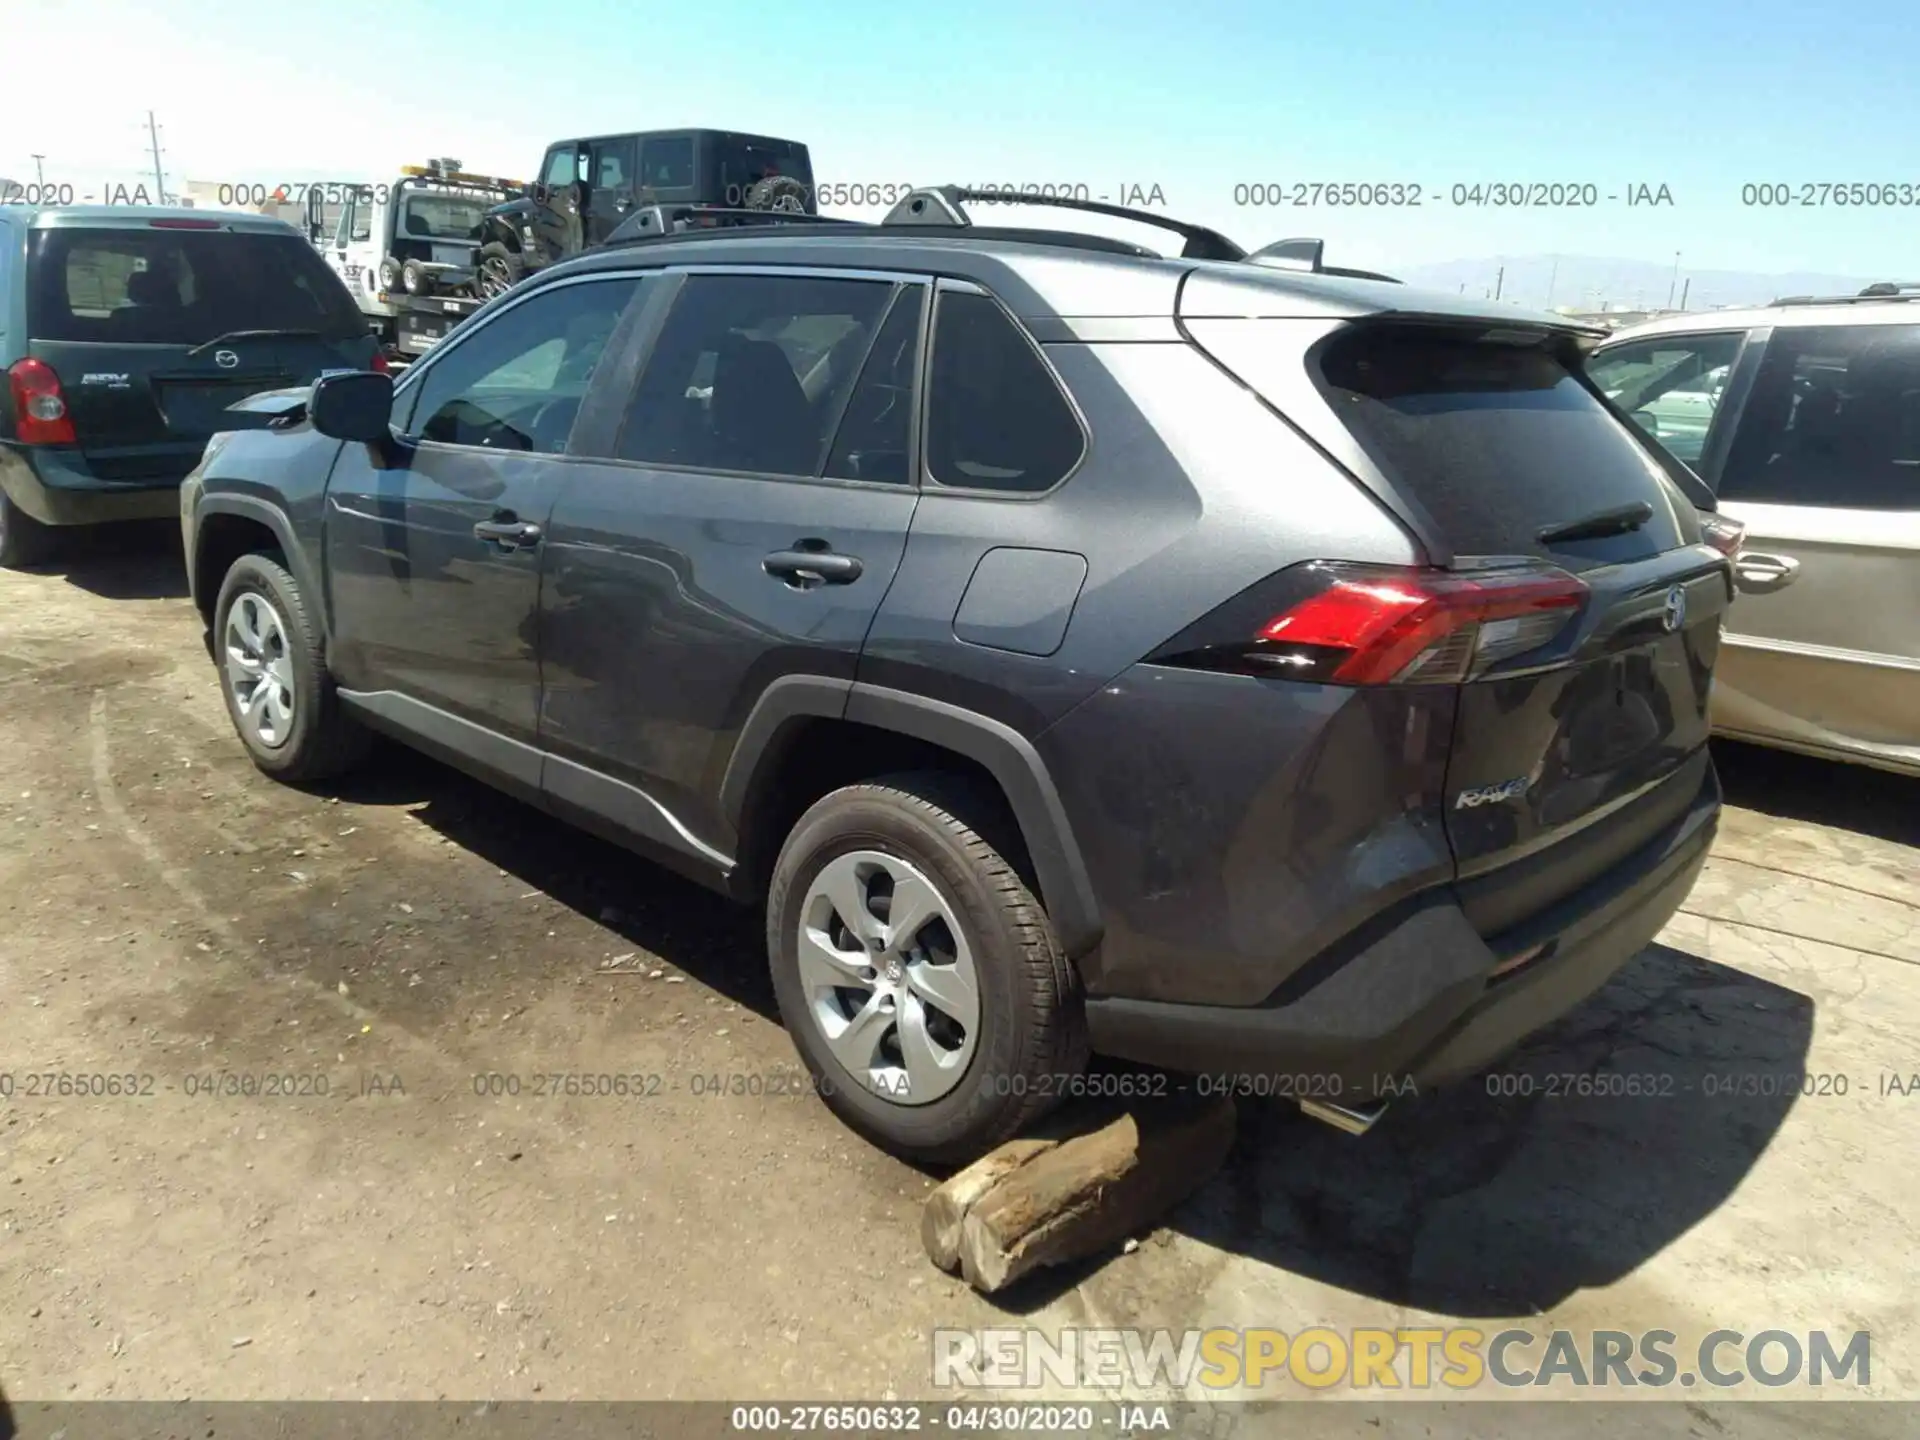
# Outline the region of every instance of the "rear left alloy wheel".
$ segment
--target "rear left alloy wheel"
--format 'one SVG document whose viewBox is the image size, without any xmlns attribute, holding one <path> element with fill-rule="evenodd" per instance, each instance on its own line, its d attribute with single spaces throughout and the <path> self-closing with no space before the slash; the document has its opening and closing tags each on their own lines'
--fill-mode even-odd
<svg viewBox="0 0 1920 1440">
<path fill-rule="evenodd" d="M 768 945 L 774 985 L 784 1022 L 824 1099 L 844 1122 L 883 1148 L 910 1161 L 963 1162 L 997 1145 L 1046 1112 L 1087 1061 L 1084 1023 L 1073 975 L 1039 902 L 1004 853 L 971 823 L 993 813 L 988 799 L 943 774 L 913 774 L 847 787 L 822 798 L 795 824 L 776 863 L 768 904 Z"/>
<path fill-rule="evenodd" d="M 370 745 L 370 733 L 342 711 L 324 663 L 320 636 L 295 579 L 276 557 L 258 553 L 242 556 L 230 567 L 217 600 L 214 622 L 214 648 L 229 716 L 255 765 L 270 776 L 293 783 L 324 779 L 344 772 L 361 759 Z"/>
</svg>

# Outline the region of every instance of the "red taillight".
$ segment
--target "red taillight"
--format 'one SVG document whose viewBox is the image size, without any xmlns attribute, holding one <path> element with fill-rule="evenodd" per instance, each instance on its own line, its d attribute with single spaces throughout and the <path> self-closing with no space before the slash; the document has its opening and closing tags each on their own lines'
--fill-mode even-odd
<svg viewBox="0 0 1920 1440">
<path fill-rule="evenodd" d="M 1269 589 L 1290 601 L 1280 613 L 1235 634 L 1222 632 L 1248 613 L 1251 591 L 1154 653 L 1155 662 L 1349 685 L 1462 682 L 1506 659 L 1538 649 L 1557 637 L 1585 600 L 1588 588 L 1572 574 L 1544 566 L 1470 573 L 1318 562 L 1281 573 Z"/>
<path fill-rule="evenodd" d="M 147 222 L 151 228 L 207 230 L 220 229 L 223 222 L 212 219 L 169 217 L 153 219 Z"/>
<path fill-rule="evenodd" d="M 1730 559 L 1737 558 L 1745 539 L 1746 527 L 1743 523 L 1714 512 L 1701 512 L 1699 516 L 1703 540 Z"/>
<path fill-rule="evenodd" d="M 383 374 L 391 374 L 391 368 L 388 358 L 384 352 L 376 352 L 370 367 L 373 372 Z"/>
<path fill-rule="evenodd" d="M 15 363 L 8 371 L 14 414 L 15 437 L 20 444 L 76 444 L 75 433 L 57 374 L 44 361 L 28 358 Z"/>
</svg>

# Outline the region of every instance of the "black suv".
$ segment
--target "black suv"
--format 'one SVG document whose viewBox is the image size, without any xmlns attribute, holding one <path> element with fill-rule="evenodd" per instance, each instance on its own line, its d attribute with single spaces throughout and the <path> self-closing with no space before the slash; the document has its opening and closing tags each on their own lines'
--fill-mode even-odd
<svg viewBox="0 0 1920 1440">
<path fill-rule="evenodd" d="M 808 214 L 817 213 L 808 146 L 796 141 L 709 129 L 681 129 L 630 133 L 555 142 L 545 153 L 537 178 L 522 197 L 493 208 L 486 217 L 476 263 L 479 293 L 488 297 L 508 289 L 526 275 L 606 241 L 633 211 L 655 205 L 689 205 Z"/>
<path fill-rule="evenodd" d="M 179 486 L 213 433 L 237 422 L 223 415 L 229 405 L 262 390 L 311 384 L 322 373 L 380 366 L 378 347 L 345 288 L 296 230 L 275 218 L 158 207 L 71 207 L 42 209 L 0 206 L 0 419 L 0 566 L 32 564 L 50 548 L 51 528 L 176 514 Z"/>
<path fill-rule="evenodd" d="M 954 191 L 921 194 L 882 224 L 767 224 L 614 245 L 551 270 L 488 308 L 405 376 L 334 376 L 280 403 L 278 429 L 234 436 L 190 480 L 184 519 L 191 575 L 237 732 L 261 770 L 292 782 L 339 773 L 379 729 L 764 910 L 773 980 L 791 1037 L 839 1115 L 902 1156 L 953 1161 L 1001 1141 L 1069 1089 L 1091 1051 L 1193 1072 L 1261 1075 L 1333 1123 L 1362 1130 L 1395 1090 L 1470 1074 L 1595 989 L 1654 936 L 1693 885 L 1720 811 L 1706 714 L 1733 543 L 1683 466 L 1646 442 L 1583 373 L 1590 334 L 1551 318 L 1323 271 L 1291 246 L 1254 255 L 1195 225 L 1175 259 L 1112 238 L 973 225 Z"/>
</svg>

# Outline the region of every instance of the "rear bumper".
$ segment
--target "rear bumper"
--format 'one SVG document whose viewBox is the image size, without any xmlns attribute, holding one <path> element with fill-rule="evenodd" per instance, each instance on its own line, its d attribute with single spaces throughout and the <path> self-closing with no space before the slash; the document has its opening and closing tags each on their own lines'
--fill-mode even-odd
<svg viewBox="0 0 1920 1440">
<path fill-rule="evenodd" d="M 192 462 L 188 461 L 178 475 L 127 481 L 106 481 L 87 472 L 84 461 L 77 453 L 0 443 L 0 487 L 18 508 L 42 524 L 58 526 L 85 525 L 118 521 L 178 517 L 178 489 Z"/>
<path fill-rule="evenodd" d="M 1194 1073 L 1262 1079 L 1256 1093 L 1361 1102 L 1403 1091 L 1405 1084 L 1440 1085 L 1478 1071 L 1595 992 L 1658 933 L 1691 890 L 1717 828 L 1721 788 L 1709 765 L 1699 793 L 1680 819 L 1579 891 L 1490 943 L 1475 932 L 1448 891 L 1431 893 L 1410 910 L 1403 908 L 1302 972 L 1311 985 L 1283 996 L 1284 1003 L 1255 1007 L 1198 1006 L 1120 998 L 1093 998 L 1086 1003 L 1093 1048 L 1102 1054 Z M 1497 968 L 1534 954 L 1496 979 Z"/>
</svg>

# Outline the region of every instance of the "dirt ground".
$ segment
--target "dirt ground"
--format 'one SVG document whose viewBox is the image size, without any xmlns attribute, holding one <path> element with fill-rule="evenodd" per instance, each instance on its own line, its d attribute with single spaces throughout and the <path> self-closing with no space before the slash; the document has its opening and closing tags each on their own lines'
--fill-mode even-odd
<svg viewBox="0 0 1920 1440">
<path fill-rule="evenodd" d="M 1920 1098 L 1896 1093 L 1920 1061 L 1920 783 L 1732 746 L 1720 757 L 1732 804 L 1704 879 L 1672 926 L 1602 994 L 1515 1059 L 1536 1093 L 1497 1097 L 1480 1084 L 1401 1105 L 1362 1140 L 1311 1123 L 1283 1105 L 1248 1103 L 1228 1169 L 1140 1246 L 991 1304 L 928 1267 L 918 1244 L 919 1204 L 933 1181 L 852 1138 L 805 1090 L 774 1011 L 755 917 L 437 765 L 394 749 L 343 789 L 302 794 L 258 775 L 232 736 L 165 528 L 114 537 L 60 567 L 0 575 L 0 1066 L 15 1079 L 0 1116 L 0 1381 L 14 1398 L 890 1398 L 928 1395 L 934 1326 L 1402 1326 L 1516 1319 L 1536 1329 L 1872 1331 L 1872 1395 L 1920 1399 L 1914 1213 Z M 1544 1095 L 1564 1074 L 1670 1076 L 1664 1097 Z M 533 1096 L 536 1074 L 641 1076 L 642 1096 Z M 26 1095 L 27 1075 L 135 1076 L 135 1095 Z M 292 1077 L 293 1094 L 224 1094 L 222 1077 Z M 1801 1073 L 1847 1077 L 1844 1096 L 1761 1079 Z M 1748 1387 L 1721 1394 L 1806 1399 L 1816 1391 Z"/>
</svg>

